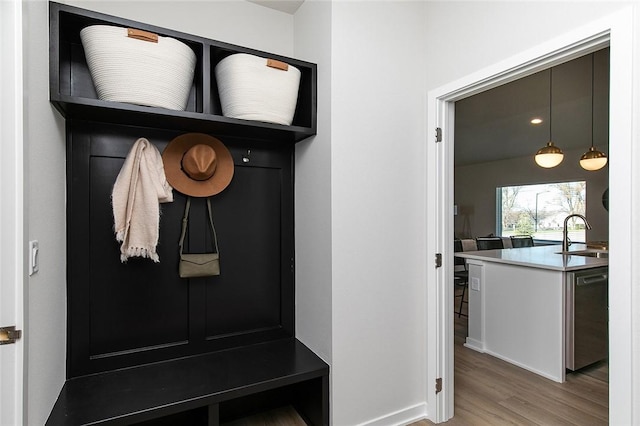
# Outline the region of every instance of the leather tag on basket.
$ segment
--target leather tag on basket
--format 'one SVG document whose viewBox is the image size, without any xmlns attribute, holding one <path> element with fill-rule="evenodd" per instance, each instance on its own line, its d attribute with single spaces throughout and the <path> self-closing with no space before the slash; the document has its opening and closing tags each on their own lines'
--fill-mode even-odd
<svg viewBox="0 0 640 426">
<path fill-rule="evenodd" d="M 158 42 L 158 35 L 150 32 L 132 28 L 128 28 L 127 33 L 128 37 L 133 38 L 140 40 L 145 41 L 156 43 Z"/>
<path fill-rule="evenodd" d="M 267 66 L 273 68 L 279 69 L 281 70 L 288 71 L 288 64 L 284 62 L 272 59 L 267 59 Z"/>
</svg>

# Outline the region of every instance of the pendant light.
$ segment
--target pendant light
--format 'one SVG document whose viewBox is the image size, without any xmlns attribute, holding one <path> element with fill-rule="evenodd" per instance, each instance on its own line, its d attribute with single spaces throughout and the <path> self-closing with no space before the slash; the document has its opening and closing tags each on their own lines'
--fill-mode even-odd
<svg viewBox="0 0 640 426">
<path fill-rule="evenodd" d="M 605 166 L 608 160 L 606 154 L 596 149 L 593 144 L 594 138 L 594 54 L 591 54 L 592 58 L 591 93 L 591 145 L 590 150 L 583 154 L 579 162 L 581 167 L 586 170 L 591 171 L 599 170 Z"/>
<path fill-rule="evenodd" d="M 552 67 L 549 70 L 549 102 L 550 106 L 549 111 L 549 142 L 542 148 L 537 151 L 534 158 L 536 163 L 541 167 L 546 168 L 554 168 L 562 162 L 564 155 L 561 149 L 557 147 L 553 144 L 551 136 L 552 134 L 551 128 L 552 122 Z"/>
</svg>

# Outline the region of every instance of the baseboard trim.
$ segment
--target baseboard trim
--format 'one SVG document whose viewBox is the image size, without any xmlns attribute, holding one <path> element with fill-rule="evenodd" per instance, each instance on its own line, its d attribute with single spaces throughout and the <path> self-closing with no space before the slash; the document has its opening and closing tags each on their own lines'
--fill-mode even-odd
<svg viewBox="0 0 640 426">
<path fill-rule="evenodd" d="M 559 369 L 558 374 L 556 375 L 551 374 L 528 365 L 511 359 L 508 357 L 495 353 L 491 351 L 484 351 L 489 355 L 493 356 L 504 361 L 534 373 L 558 383 L 562 383 L 565 381 L 565 377 L 563 373 L 565 369 Z"/>
<path fill-rule="evenodd" d="M 385 415 L 360 424 L 357 426 L 404 426 L 417 421 L 427 418 L 427 407 L 426 403 L 422 403 L 391 413 Z"/>
<path fill-rule="evenodd" d="M 462 345 L 470 349 L 474 350 L 478 352 L 485 353 L 484 342 L 473 339 L 469 337 L 467 337 L 465 343 Z"/>
</svg>

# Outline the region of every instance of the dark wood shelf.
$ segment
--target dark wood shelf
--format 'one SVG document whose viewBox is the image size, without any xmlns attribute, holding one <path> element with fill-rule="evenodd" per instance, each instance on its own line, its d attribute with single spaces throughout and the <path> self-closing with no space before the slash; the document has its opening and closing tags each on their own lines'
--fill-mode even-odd
<svg viewBox="0 0 640 426">
<path fill-rule="evenodd" d="M 275 141 L 296 143 L 316 133 L 310 129 L 298 126 L 289 126 L 244 120 L 215 115 L 205 114 L 188 111 L 175 111 L 166 109 L 113 102 L 87 98 L 80 98 L 61 95 L 51 102 L 63 117 L 86 121 L 93 121 L 156 128 L 160 126 L 162 129 L 195 132 L 209 133 L 221 137 L 229 136 L 267 142 Z"/>
<path fill-rule="evenodd" d="M 251 411 L 250 405 L 241 399 L 257 395 L 263 396 L 261 405 L 268 406 L 271 400 L 277 405 L 283 398 L 293 405 L 307 423 L 321 425 L 329 423 L 326 415 L 328 404 L 328 379 L 329 367 L 304 345 L 295 339 L 285 339 L 266 343 L 134 367 L 70 379 L 65 383 L 46 425 L 132 424 L 195 410 L 201 407 L 208 407 L 208 424 L 218 424 L 220 417 L 226 422 L 233 418 L 236 410 L 233 401 L 243 403 L 243 410 Z"/>
<path fill-rule="evenodd" d="M 120 124 L 131 124 L 175 130 L 184 130 L 204 132 L 219 136 L 229 136 L 281 142 L 298 142 L 316 134 L 317 124 L 317 65 L 312 63 L 191 35 L 138 22 L 51 2 L 50 10 L 50 101 L 65 118 Z M 135 28 L 153 32 L 166 37 L 172 37 L 188 45 L 195 53 L 197 60 L 194 79 L 185 111 L 180 111 L 99 100 L 89 72 L 79 34 L 82 28 L 95 24 L 101 24 Z M 217 91 L 214 70 L 219 61 L 234 53 L 245 53 L 279 60 L 295 66 L 302 72 L 295 116 L 291 126 L 254 121 L 234 119 L 223 116 Z"/>
</svg>

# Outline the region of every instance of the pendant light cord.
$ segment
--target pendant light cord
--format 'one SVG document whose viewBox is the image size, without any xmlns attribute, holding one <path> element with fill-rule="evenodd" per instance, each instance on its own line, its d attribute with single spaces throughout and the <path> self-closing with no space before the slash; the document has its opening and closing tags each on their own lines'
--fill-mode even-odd
<svg viewBox="0 0 640 426">
<path fill-rule="evenodd" d="M 595 54 L 593 52 L 591 55 L 591 72 L 592 70 L 591 79 L 591 106 L 592 110 L 591 119 L 591 146 L 593 149 L 594 145 L 594 91 L 594 58 Z"/>
<path fill-rule="evenodd" d="M 549 103 L 550 107 L 549 118 L 549 142 L 553 142 L 552 137 L 552 68 L 549 68 L 549 75 L 550 73 L 549 82 L 549 99 L 550 99 Z"/>
</svg>

